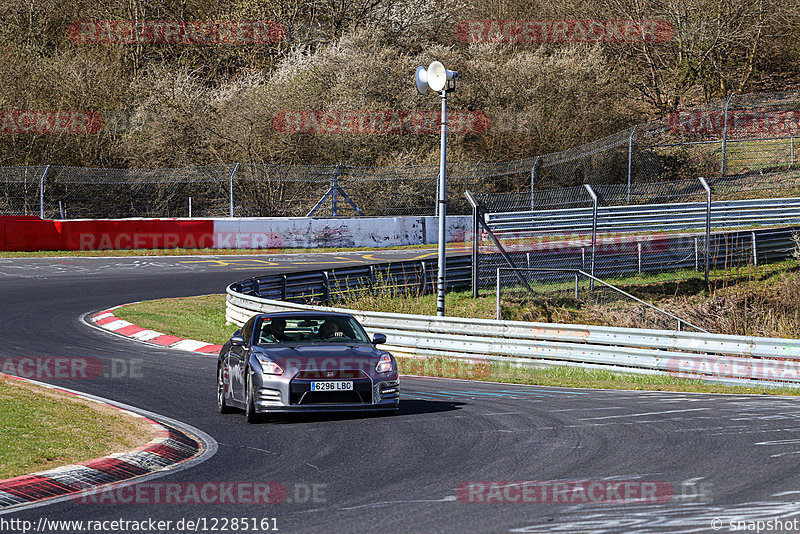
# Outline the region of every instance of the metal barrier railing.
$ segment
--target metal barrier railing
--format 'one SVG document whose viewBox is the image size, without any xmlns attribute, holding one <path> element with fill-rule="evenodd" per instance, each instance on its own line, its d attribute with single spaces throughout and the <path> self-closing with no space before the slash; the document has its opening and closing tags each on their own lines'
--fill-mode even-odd
<svg viewBox="0 0 800 534">
<path fill-rule="evenodd" d="M 239 293 L 231 285 L 228 289 L 226 316 L 228 321 L 241 325 L 254 314 L 279 310 L 333 310 L 351 313 L 372 333 L 379 332 L 387 335 L 387 349 L 399 356 L 456 358 L 473 362 L 494 361 L 524 367 L 534 367 L 560 365 L 643 374 L 664 374 L 732 385 L 800 387 L 800 340 L 725 335 L 695 332 L 605 327 L 597 326 L 413 315 L 319 307 L 256 297 Z"/>
</svg>

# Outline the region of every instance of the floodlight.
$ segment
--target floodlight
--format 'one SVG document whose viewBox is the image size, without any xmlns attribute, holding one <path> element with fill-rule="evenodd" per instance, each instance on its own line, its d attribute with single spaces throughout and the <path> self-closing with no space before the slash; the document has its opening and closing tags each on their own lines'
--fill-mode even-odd
<svg viewBox="0 0 800 534">
<path fill-rule="evenodd" d="M 455 79 L 458 75 L 458 72 L 447 70 L 440 61 L 432 61 L 427 70 L 422 66 L 417 67 L 415 74 L 415 85 L 420 94 L 426 94 L 429 88 L 440 94 L 442 103 L 441 120 L 441 131 L 440 170 L 438 179 L 437 198 L 437 207 L 439 222 L 438 253 L 437 291 L 437 316 L 445 316 L 446 258 L 445 248 L 446 234 L 446 147 L 447 125 L 447 93 L 455 91 Z"/>
<path fill-rule="evenodd" d="M 416 68 L 415 79 L 416 87 L 419 93 L 425 95 L 428 91 L 428 79 L 426 70 L 422 65 Z"/>
</svg>

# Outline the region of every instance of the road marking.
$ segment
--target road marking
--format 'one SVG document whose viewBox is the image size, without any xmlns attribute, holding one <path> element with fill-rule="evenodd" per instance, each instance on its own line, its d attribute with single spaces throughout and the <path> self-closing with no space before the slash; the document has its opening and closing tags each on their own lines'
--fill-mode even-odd
<svg viewBox="0 0 800 534">
<path fill-rule="evenodd" d="M 682 413 L 689 412 L 710 410 L 712 408 L 694 408 L 696 409 L 673 410 L 658 412 L 637 413 L 633 414 L 628 414 L 608 416 L 601 417 L 580 419 L 580 420 L 585 421 L 618 418 L 639 417 L 653 415 L 658 415 L 676 413 Z"/>
</svg>

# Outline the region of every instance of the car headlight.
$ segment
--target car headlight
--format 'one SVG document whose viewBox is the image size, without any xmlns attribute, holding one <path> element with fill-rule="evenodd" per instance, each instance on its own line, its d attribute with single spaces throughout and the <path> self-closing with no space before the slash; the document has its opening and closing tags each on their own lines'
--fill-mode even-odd
<svg viewBox="0 0 800 534">
<path fill-rule="evenodd" d="M 377 373 L 387 373 L 393 371 L 393 361 L 391 355 L 388 353 L 384 353 L 377 364 L 375 369 Z"/>
<path fill-rule="evenodd" d="M 279 375 L 283 374 L 284 371 L 283 368 L 276 363 L 265 356 L 261 355 L 256 356 L 256 357 L 261 366 L 262 374 Z"/>
</svg>

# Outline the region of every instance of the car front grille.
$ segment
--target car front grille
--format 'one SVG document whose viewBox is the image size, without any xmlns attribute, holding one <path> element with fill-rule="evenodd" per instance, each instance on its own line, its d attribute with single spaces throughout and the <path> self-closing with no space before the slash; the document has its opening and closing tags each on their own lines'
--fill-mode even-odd
<svg viewBox="0 0 800 534">
<path fill-rule="evenodd" d="M 372 399 L 371 382 L 368 380 L 354 381 L 353 391 L 310 391 L 310 381 L 293 381 L 290 390 L 290 403 L 297 405 L 322 404 L 372 404 Z"/>
<path fill-rule="evenodd" d="M 360 370 L 308 370 L 306 371 L 300 371 L 295 377 L 296 379 L 307 380 L 350 380 L 367 378 L 364 372 Z"/>
</svg>

